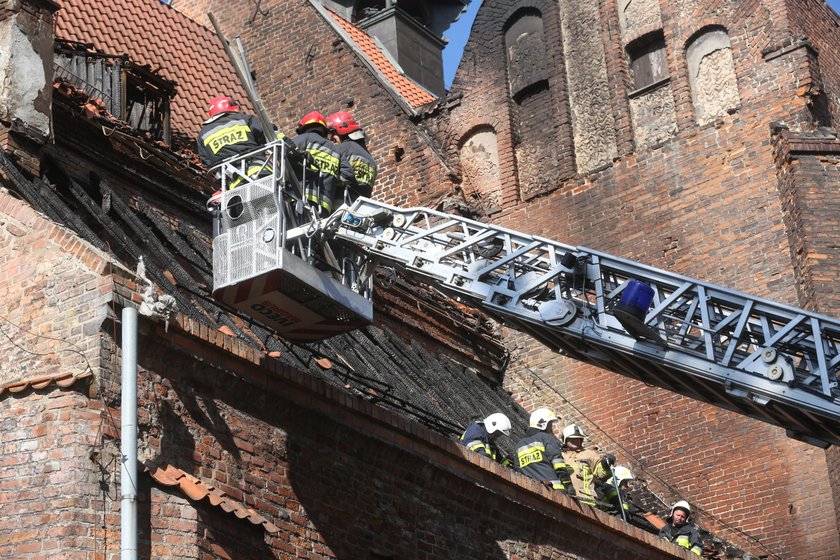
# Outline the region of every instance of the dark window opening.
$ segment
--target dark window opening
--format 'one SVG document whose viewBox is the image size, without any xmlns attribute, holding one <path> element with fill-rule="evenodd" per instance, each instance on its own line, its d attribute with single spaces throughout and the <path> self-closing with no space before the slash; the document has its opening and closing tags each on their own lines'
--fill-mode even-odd
<svg viewBox="0 0 840 560">
<path fill-rule="evenodd" d="M 170 139 L 169 128 L 169 98 L 151 85 L 138 80 L 129 75 L 127 79 L 125 102 L 125 110 L 122 119 L 130 124 L 131 128 L 139 132 L 148 133 L 151 139 L 163 141 L 168 144 Z"/>
<path fill-rule="evenodd" d="M 171 143 L 170 118 L 170 101 L 175 94 L 175 83 L 160 76 L 146 67 L 135 64 L 123 55 L 111 55 L 92 51 L 89 45 L 66 41 L 59 41 L 56 46 L 55 77 L 84 91 L 89 97 L 101 100 L 106 111 L 115 117 L 128 123 L 132 129 L 152 140 L 161 141 L 167 145 Z"/>
<path fill-rule="evenodd" d="M 658 83 L 668 78 L 668 68 L 664 37 L 660 31 L 642 38 L 627 46 L 629 61 L 630 89 L 634 91 L 643 89 Z"/>
</svg>

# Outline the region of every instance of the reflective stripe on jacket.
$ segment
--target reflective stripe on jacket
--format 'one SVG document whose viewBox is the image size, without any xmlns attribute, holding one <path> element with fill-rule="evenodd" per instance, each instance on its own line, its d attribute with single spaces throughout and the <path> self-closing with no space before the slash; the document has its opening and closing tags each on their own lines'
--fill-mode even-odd
<svg viewBox="0 0 840 560">
<path fill-rule="evenodd" d="M 597 451 L 590 449 L 584 449 L 576 451 L 565 449 L 563 452 L 568 464 L 576 470 L 571 480 L 578 496 L 584 498 L 586 503 L 593 505 L 596 497 L 596 486 L 602 486 L 611 475 L 601 462 L 601 456 Z"/>
<path fill-rule="evenodd" d="M 319 206 L 325 213 L 331 213 L 336 205 L 338 198 L 342 193 L 340 178 L 342 163 L 342 159 L 335 145 L 323 135 L 314 131 L 306 131 L 292 139 L 294 144 L 309 155 L 315 167 L 309 166 L 306 175 L 305 187 L 307 200 Z M 345 159 L 343 165 L 350 167 Z"/>
<path fill-rule="evenodd" d="M 207 167 L 212 167 L 229 158 L 257 150 L 268 142 L 256 116 L 233 112 L 235 113 L 223 113 L 205 122 L 199 134 L 197 141 L 197 148 L 203 164 Z"/>
<path fill-rule="evenodd" d="M 349 164 L 349 172 L 342 168 L 342 178 L 347 189 L 347 198 L 350 203 L 359 196 L 370 197 L 372 192 L 377 173 L 377 167 L 374 159 L 362 144 L 353 140 L 344 140 L 336 147 Z"/>
<path fill-rule="evenodd" d="M 694 525 L 686 523 L 679 527 L 675 527 L 670 522 L 659 531 L 659 536 L 679 546 L 688 550 L 698 556 L 702 556 L 702 549 L 697 529 Z"/>
</svg>

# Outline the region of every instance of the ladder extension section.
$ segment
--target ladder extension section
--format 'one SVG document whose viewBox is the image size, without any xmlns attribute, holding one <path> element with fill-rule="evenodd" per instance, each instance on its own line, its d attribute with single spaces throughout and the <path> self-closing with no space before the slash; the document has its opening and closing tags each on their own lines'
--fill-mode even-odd
<svg viewBox="0 0 840 560">
<path fill-rule="evenodd" d="M 334 235 L 363 249 L 374 263 L 394 267 L 536 339 L 564 355 L 785 428 L 789 436 L 820 446 L 840 443 L 840 392 L 837 381 L 840 364 L 840 322 L 822 315 L 768 301 L 602 253 L 423 208 L 403 209 L 363 198 L 342 209 L 322 225 Z M 639 282 L 652 288 L 652 303 L 644 310 L 627 309 L 623 297 Z"/>
</svg>

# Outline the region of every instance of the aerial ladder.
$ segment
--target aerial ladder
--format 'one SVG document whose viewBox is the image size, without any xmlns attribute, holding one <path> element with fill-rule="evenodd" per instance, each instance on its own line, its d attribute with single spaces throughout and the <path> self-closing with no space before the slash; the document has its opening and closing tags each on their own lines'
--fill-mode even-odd
<svg viewBox="0 0 840 560">
<path fill-rule="evenodd" d="M 393 267 L 414 281 L 424 283 L 514 329 L 524 332 L 563 355 L 785 428 L 789 436 L 820 446 L 840 445 L 840 391 L 837 384 L 840 365 L 840 321 L 819 314 L 755 297 L 600 252 L 425 208 L 400 208 L 362 197 L 323 219 L 301 209 L 301 203 L 290 190 L 282 162 L 268 176 L 252 180 L 242 174 L 244 155 L 221 164 L 222 178 L 241 176 L 245 184 L 223 192 L 214 213 L 214 297 L 293 341 L 319 340 L 368 325 L 373 321 L 372 282 L 376 267 Z M 265 154 L 274 161 L 285 162 L 283 142 L 268 144 Z"/>
<path fill-rule="evenodd" d="M 840 320 L 744 294 L 587 248 L 570 245 L 426 208 L 400 208 L 363 197 L 345 205 L 325 219 L 303 201 L 304 170 L 293 169 L 289 142 L 277 139 L 258 151 L 229 159 L 213 169 L 221 178 L 222 190 L 212 199 L 214 298 L 290 340 L 304 342 L 321 340 L 373 323 L 373 274 L 379 266 L 391 267 L 532 337 L 560 354 L 784 428 L 789 436 L 819 446 L 840 445 Z M 236 41 L 237 51 L 224 37 L 215 18 L 208 14 L 266 131 L 273 128 L 259 100 L 241 43 Z M 256 178 L 245 171 L 259 158 L 268 172 Z M 241 185 L 228 190 L 234 180 Z"/>
</svg>

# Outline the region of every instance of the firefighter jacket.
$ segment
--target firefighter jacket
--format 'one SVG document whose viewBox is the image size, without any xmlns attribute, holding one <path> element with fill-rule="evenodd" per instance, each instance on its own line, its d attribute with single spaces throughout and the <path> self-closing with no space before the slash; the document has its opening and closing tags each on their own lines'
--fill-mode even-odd
<svg viewBox="0 0 840 560">
<path fill-rule="evenodd" d="M 599 508 L 606 512 L 616 516 L 622 517 L 621 509 L 623 505 L 624 515 L 628 517 L 642 513 L 641 509 L 633 503 L 625 491 L 621 491 L 621 496 L 619 496 L 619 490 L 612 484 L 605 484 L 600 486 L 596 486 L 596 496 L 599 503 Z"/>
<path fill-rule="evenodd" d="M 208 168 L 217 165 L 228 158 L 254 151 L 267 143 L 265 134 L 256 116 L 235 112 L 228 112 L 217 115 L 204 123 L 197 140 L 197 147 L 202 163 Z"/>
<path fill-rule="evenodd" d="M 668 523 L 659 531 L 659 536 L 666 540 L 686 549 L 698 556 L 702 556 L 702 548 L 697 529 L 695 525 L 685 523 L 678 527 L 674 527 L 672 523 Z"/>
<path fill-rule="evenodd" d="M 511 466 L 511 462 L 509 458 L 504 455 L 492 441 L 490 435 L 482 422 L 472 422 L 466 429 L 459 439 L 460 444 L 466 447 L 470 450 L 485 456 L 507 467 Z"/>
<path fill-rule="evenodd" d="M 516 443 L 516 468 L 525 475 L 543 482 L 547 486 L 559 491 L 575 496 L 575 491 L 571 481 L 572 468 L 564 461 L 559 440 L 552 435 L 536 428 L 529 427 L 525 436 Z"/>
<path fill-rule="evenodd" d="M 337 145 L 338 151 L 349 163 L 349 169 L 343 171 L 342 178 L 346 188 L 345 200 L 351 204 L 358 196 L 370 197 L 377 172 L 377 167 L 374 159 L 362 143 L 348 138 Z"/>
<path fill-rule="evenodd" d="M 330 214 L 343 200 L 341 177 L 352 172 L 349 167 L 349 163 L 338 153 L 337 146 L 317 130 L 308 130 L 291 139 L 293 143 L 301 150 L 306 152 L 309 163 L 306 169 L 306 178 L 304 182 L 305 194 L 308 201 L 318 206 L 323 214 Z"/>
<path fill-rule="evenodd" d="M 593 449 L 584 449 L 576 451 L 564 449 L 563 453 L 567 463 L 575 470 L 571 480 L 577 495 L 586 503 L 594 506 L 597 497 L 596 488 L 605 485 L 611 474 L 610 470 L 604 464 L 600 453 Z"/>
</svg>

